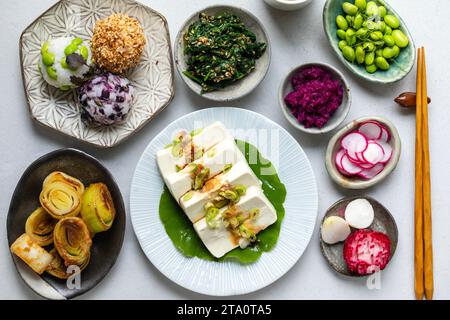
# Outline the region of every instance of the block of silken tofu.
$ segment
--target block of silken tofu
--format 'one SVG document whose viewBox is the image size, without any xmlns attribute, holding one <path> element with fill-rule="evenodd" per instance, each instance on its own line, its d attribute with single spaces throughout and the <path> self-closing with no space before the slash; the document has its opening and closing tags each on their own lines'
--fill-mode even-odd
<svg viewBox="0 0 450 320">
<path fill-rule="evenodd" d="M 239 246 L 240 239 L 233 235 L 221 222 L 217 228 L 211 228 L 207 225 L 205 217 L 194 224 L 194 228 L 202 241 L 207 248 L 214 257 L 219 258 Z M 250 187 L 236 206 L 243 211 L 248 211 L 257 208 L 259 209 L 259 213 L 256 219 L 251 222 L 251 227 L 256 234 L 265 229 L 277 221 L 277 215 L 274 207 L 263 193 L 260 187 Z M 227 209 L 222 207 L 220 214 L 216 216 L 217 221 L 222 219 L 221 213 Z"/>
<path fill-rule="evenodd" d="M 37 244 L 24 232 L 11 246 L 11 252 L 13 253 L 21 259 L 38 274 L 42 274 L 47 268 L 51 262 L 53 258 L 46 250 Z"/>
<path fill-rule="evenodd" d="M 194 164 L 203 166 L 209 169 L 209 179 L 221 173 L 227 165 L 233 165 L 239 162 L 245 161 L 245 158 L 233 140 L 226 140 L 219 143 L 208 151 L 199 159 L 193 162 Z M 192 189 L 193 177 L 191 173 L 192 168 L 189 164 L 181 171 L 170 174 L 165 178 L 165 182 L 169 190 L 175 199 L 179 201 L 180 197 Z"/>
<path fill-rule="evenodd" d="M 242 185 L 248 188 L 252 186 L 256 186 L 260 189 L 261 183 L 249 166 L 245 159 L 233 165 L 229 171 L 223 174 L 218 175 L 212 179 L 208 180 L 202 190 L 196 191 L 192 191 L 187 199 L 181 197 L 180 201 L 180 205 L 190 220 L 194 223 L 204 217 L 205 214 L 204 209 L 204 205 L 209 201 L 217 196 L 220 188 L 226 184 L 229 184 L 234 186 L 238 185 Z"/>
<path fill-rule="evenodd" d="M 196 148 L 202 148 L 206 152 L 221 141 L 228 140 L 234 141 L 234 139 L 225 127 L 221 122 L 215 122 L 210 125 L 202 129 L 191 138 Z M 165 178 L 169 175 L 178 171 L 177 166 L 180 168 L 184 168 L 189 162 L 187 158 L 183 156 L 179 157 L 172 155 L 172 147 L 169 147 L 157 152 L 156 157 L 157 163 L 162 176 Z"/>
</svg>

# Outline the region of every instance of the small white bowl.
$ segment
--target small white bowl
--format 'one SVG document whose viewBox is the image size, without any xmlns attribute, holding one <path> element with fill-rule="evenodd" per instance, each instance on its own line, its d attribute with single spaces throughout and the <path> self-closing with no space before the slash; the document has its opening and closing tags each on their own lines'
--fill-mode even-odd
<svg viewBox="0 0 450 320">
<path fill-rule="evenodd" d="M 375 185 L 383 180 L 394 170 L 398 163 L 401 152 L 401 142 L 400 137 L 396 128 L 390 121 L 382 117 L 376 116 L 366 116 L 354 120 L 338 131 L 330 140 L 327 147 L 325 159 L 326 168 L 332 180 L 344 188 L 353 189 L 365 189 Z M 336 167 L 335 160 L 334 161 L 336 154 L 340 148 L 340 142 L 342 137 L 348 133 L 355 130 L 360 124 L 372 120 L 376 121 L 384 125 L 389 131 L 391 135 L 391 139 L 389 142 L 394 150 L 391 158 L 382 171 L 378 175 L 371 179 L 367 180 L 357 177 L 348 177 L 341 174 Z"/>
<path fill-rule="evenodd" d="M 341 124 L 345 119 L 349 111 L 351 103 L 351 95 L 349 86 L 342 73 L 332 66 L 325 63 L 307 63 L 294 68 L 287 74 L 280 87 L 279 92 L 279 103 L 282 111 L 285 117 L 291 125 L 301 131 L 312 134 L 320 134 L 330 132 Z M 335 79 L 339 80 L 343 88 L 343 99 L 341 104 L 326 124 L 320 129 L 315 127 L 305 128 L 303 124 L 299 123 L 297 119 L 292 114 L 284 99 L 288 93 L 293 91 L 291 80 L 293 76 L 303 69 L 312 66 L 317 66 L 327 70 L 332 73 Z"/>
<path fill-rule="evenodd" d="M 277 9 L 288 11 L 291 11 L 300 9 L 306 6 L 312 2 L 312 0 L 264 0 L 267 4 Z"/>
<path fill-rule="evenodd" d="M 240 7 L 220 5 L 214 5 L 198 11 L 190 16 L 185 22 L 176 37 L 174 54 L 176 67 L 179 74 L 189 88 L 194 92 L 200 96 L 211 101 L 222 102 L 232 101 L 244 97 L 250 93 L 262 82 L 266 75 L 270 65 L 271 51 L 270 42 L 266 31 L 264 27 L 257 17 L 250 12 Z M 256 66 L 254 70 L 242 79 L 231 84 L 222 89 L 201 94 L 201 86 L 183 74 L 187 67 L 187 58 L 184 53 L 184 44 L 183 37 L 188 28 L 193 22 L 197 21 L 200 13 L 205 13 L 210 15 L 214 15 L 225 12 L 229 12 L 239 16 L 244 23 L 256 36 L 258 42 L 265 42 L 267 46 L 266 50 L 262 56 L 256 60 Z"/>
</svg>

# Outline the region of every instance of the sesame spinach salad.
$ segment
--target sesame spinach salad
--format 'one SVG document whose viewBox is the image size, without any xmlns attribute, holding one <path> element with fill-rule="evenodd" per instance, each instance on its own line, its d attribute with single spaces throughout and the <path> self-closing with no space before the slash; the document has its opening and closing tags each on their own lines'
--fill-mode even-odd
<svg viewBox="0 0 450 320">
<path fill-rule="evenodd" d="M 184 45 L 184 53 L 187 57 L 187 68 L 183 74 L 202 86 L 202 93 L 214 91 L 225 87 L 243 78 L 249 74 L 255 69 L 256 61 L 263 55 L 267 48 L 267 44 L 263 42 L 258 42 L 254 33 L 247 28 L 241 19 L 237 16 L 227 12 L 214 15 L 209 15 L 200 12 L 199 19 L 189 26 L 183 37 Z"/>
</svg>

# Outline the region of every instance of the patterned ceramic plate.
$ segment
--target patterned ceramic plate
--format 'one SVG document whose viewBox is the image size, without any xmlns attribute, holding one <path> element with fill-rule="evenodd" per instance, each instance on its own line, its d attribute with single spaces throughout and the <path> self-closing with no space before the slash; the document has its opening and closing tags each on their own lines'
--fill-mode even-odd
<svg viewBox="0 0 450 320">
<path fill-rule="evenodd" d="M 175 121 L 151 141 L 139 161 L 132 181 L 130 201 L 132 223 L 141 246 L 150 261 L 168 278 L 183 287 L 204 294 L 222 296 L 243 294 L 255 291 L 272 283 L 285 274 L 299 259 L 308 245 L 315 226 L 318 206 L 318 197 L 315 179 L 310 163 L 306 155 L 295 139 L 284 129 L 274 122 L 263 116 L 251 111 L 235 108 L 210 108 L 191 113 Z M 284 205 L 286 211 L 277 245 L 272 251 L 263 254 L 257 262 L 249 265 L 243 265 L 232 261 L 220 262 L 207 261 L 196 258 L 186 258 L 175 247 L 167 235 L 159 217 L 158 207 L 163 185 L 155 159 L 156 152 L 164 147 L 177 131 L 183 128 L 188 130 L 205 126 L 217 120 L 223 122 L 226 127 L 230 129 L 236 138 L 247 141 L 257 146 L 261 153 L 274 164 L 281 181 L 286 185 L 287 195 Z"/>
<path fill-rule="evenodd" d="M 149 8 L 132 0 L 62 0 L 49 9 L 30 25 L 23 33 L 20 40 L 20 54 L 24 87 L 32 117 L 41 124 L 78 139 L 100 147 L 111 147 L 119 143 L 141 128 L 170 102 L 174 94 L 174 80 L 169 33 L 167 23 L 163 16 Z M 85 39 L 91 39 L 93 27 L 97 20 L 104 18 L 116 12 L 125 13 L 137 19 L 141 23 L 148 41 L 139 65 L 129 72 L 127 76 L 136 88 L 136 94 L 133 108 L 124 124 L 107 127 L 93 128 L 82 122 L 79 107 L 76 102 L 77 96 L 76 91 L 63 92 L 47 85 L 40 75 L 37 64 L 40 56 L 40 49 L 43 43 L 50 37 L 75 36 Z"/>
</svg>

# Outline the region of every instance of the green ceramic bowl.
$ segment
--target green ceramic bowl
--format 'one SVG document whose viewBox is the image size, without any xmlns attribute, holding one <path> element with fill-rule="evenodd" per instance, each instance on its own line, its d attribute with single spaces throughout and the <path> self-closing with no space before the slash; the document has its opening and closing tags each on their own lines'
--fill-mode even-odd
<svg viewBox="0 0 450 320">
<path fill-rule="evenodd" d="M 395 63 L 391 63 L 390 68 L 386 71 L 379 70 L 372 74 L 368 73 L 365 69 L 364 66 L 348 62 L 343 56 L 338 46 L 339 39 L 336 34 L 337 28 L 335 20 L 339 14 L 343 14 L 342 3 L 346 1 L 353 3 L 353 0 L 327 0 L 324 6 L 323 13 L 323 22 L 324 30 L 329 42 L 337 56 L 342 62 L 351 72 L 364 79 L 372 82 L 384 84 L 392 83 L 403 79 L 411 70 L 414 65 L 415 59 L 416 51 L 412 36 L 407 28 L 405 23 L 401 18 L 389 4 L 385 3 L 386 10 L 397 16 L 401 24 L 400 30 L 408 37 L 410 43 L 407 48 L 402 49 L 400 55 L 395 59 Z"/>
</svg>

